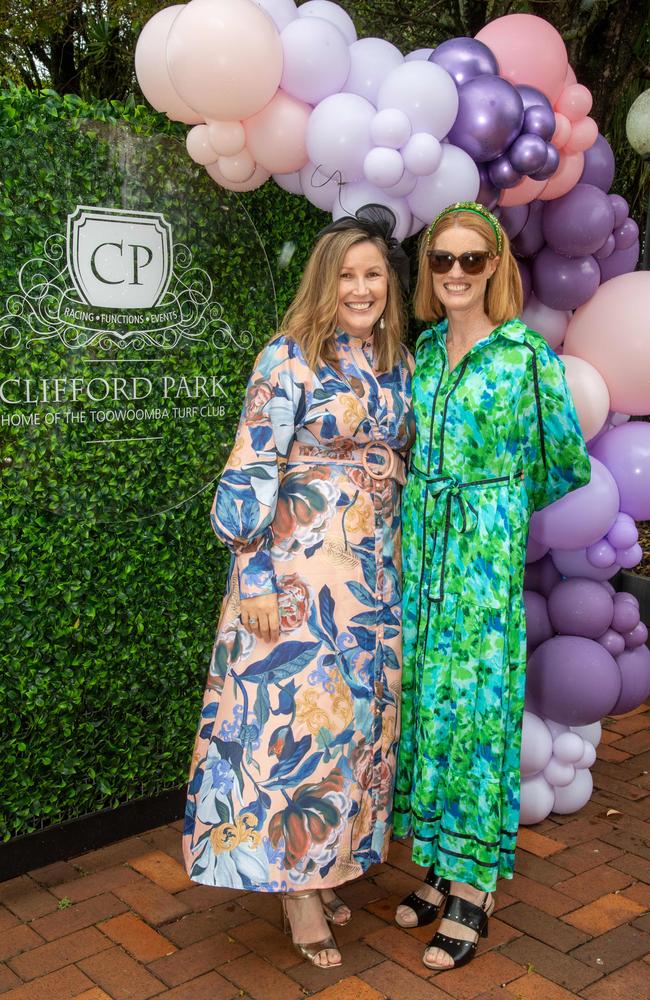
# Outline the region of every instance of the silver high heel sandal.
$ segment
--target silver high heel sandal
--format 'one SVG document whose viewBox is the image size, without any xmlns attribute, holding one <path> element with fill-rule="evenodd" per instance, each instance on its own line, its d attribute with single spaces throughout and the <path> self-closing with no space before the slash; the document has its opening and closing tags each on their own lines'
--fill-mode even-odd
<svg viewBox="0 0 650 1000">
<path fill-rule="evenodd" d="M 309 961 L 317 968 L 333 968 L 341 965 L 343 961 L 332 962 L 325 965 L 315 962 L 315 958 L 320 954 L 328 950 L 339 950 L 335 940 L 332 935 L 317 942 L 304 943 L 296 942 L 293 938 L 291 926 L 286 907 L 287 897 L 298 898 L 306 898 L 312 896 L 320 896 L 319 890 L 309 890 L 301 892 L 280 894 L 283 917 L 283 932 L 291 936 L 293 945 L 298 954 Z"/>
</svg>

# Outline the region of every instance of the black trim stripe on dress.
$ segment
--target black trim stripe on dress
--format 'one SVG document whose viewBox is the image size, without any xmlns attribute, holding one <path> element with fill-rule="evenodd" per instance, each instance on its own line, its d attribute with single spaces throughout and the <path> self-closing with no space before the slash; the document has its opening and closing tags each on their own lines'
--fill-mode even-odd
<svg viewBox="0 0 650 1000">
<path fill-rule="evenodd" d="M 547 469 L 547 462 L 543 421 L 537 362 L 537 358 L 534 347 L 528 341 L 522 341 L 522 343 L 531 353 L 532 357 L 533 385 L 536 403 L 538 426 L 540 438 L 540 449 L 544 468 Z"/>
<path fill-rule="evenodd" d="M 418 604 L 418 612 L 416 630 L 416 668 L 417 666 L 417 652 L 419 641 L 422 607 L 422 583 L 424 575 L 426 556 L 426 531 L 427 527 L 426 518 L 429 493 L 428 488 L 425 493 L 422 521 L 422 553 L 420 573 L 420 584 L 418 590 L 419 597 Z M 427 475 L 430 474 L 432 455 L 432 442 L 435 423 L 435 413 L 437 400 L 444 376 L 444 365 L 442 366 L 432 402 L 429 435 L 429 443 L 427 459 Z M 434 532 L 434 549 L 437 539 L 437 532 Z M 428 615 L 426 630 L 428 633 L 429 620 Z M 425 652 L 426 650 L 426 636 L 425 638 Z"/>
<path fill-rule="evenodd" d="M 452 395 L 458 387 L 469 362 L 469 356 L 466 355 L 461 364 L 459 374 L 454 384 L 447 394 L 443 409 L 439 452 L 438 473 L 442 475 L 442 470 L 444 459 L 444 440 L 448 405 Z M 430 465 L 427 470 L 430 471 Z"/>
</svg>

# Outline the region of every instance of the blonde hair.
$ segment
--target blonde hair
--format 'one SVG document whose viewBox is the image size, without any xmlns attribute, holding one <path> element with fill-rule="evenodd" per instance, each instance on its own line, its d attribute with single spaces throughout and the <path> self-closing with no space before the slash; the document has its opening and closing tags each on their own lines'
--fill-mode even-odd
<svg viewBox="0 0 650 1000">
<path fill-rule="evenodd" d="M 491 254 L 499 257 L 497 269 L 488 281 L 485 297 L 485 310 L 491 322 L 496 326 L 517 316 L 522 309 L 523 295 L 520 273 L 506 233 L 502 233 L 502 250 L 498 255 L 496 235 L 488 220 L 463 210 L 442 216 L 432 232 L 425 230 L 420 241 L 418 275 L 414 299 L 414 314 L 421 320 L 437 322 L 446 315 L 445 309 L 434 291 L 433 278 L 426 252 L 433 247 L 438 237 L 444 232 L 454 227 L 461 227 L 471 230 L 483 238 Z"/>
<path fill-rule="evenodd" d="M 372 237 L 360 229 L 351 228 L 342 231 L 327 233 L 318 240 L 307 263 L 298 290 L 283 319 L 278 333 L 291 337 L 298 343 L 309 366 L 314 371 L 321 361 L 337 368 L 339 363 L 336 352 L 335 337 L 339 300 L 339 276 L 346 255 L 352 247 L 362 242 L 370 242 L 381 252 L 386 265 L 388 279 L 387 302 L 383 316 L 384 326 L 375 325 L 374 336 L 376 365 L 379 371 L 389 371 L 396 365 L 405 326 L 405 317 L 401 289 L 397 275 L 387 258 L 387 245 L 381 237 Z"/>
</svg>

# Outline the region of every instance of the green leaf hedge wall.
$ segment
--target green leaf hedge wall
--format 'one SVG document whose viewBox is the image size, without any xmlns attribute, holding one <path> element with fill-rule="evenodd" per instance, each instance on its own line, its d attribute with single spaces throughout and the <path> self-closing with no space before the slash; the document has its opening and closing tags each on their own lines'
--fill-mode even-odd
<svg viewBox="0 0 650 1000">
<path fill-rule="evenodd" d="M 210 489 L 232 443 L 246 379 L 255 353 L 268 338 L 292 295 L 315 233 L 326 218 L 303 199 L 288 195 L 272 183 L 243 197 L 221 192 L 185 154 L 183 129 L 142 108 L 110 102 L 90 106 L 73 97 L 13 88 L 0 95 L 0 314 L 23 262 L 43 252 L 45 237 L 58 230 L 73 204 L 124 204 L 176 213 L 178 237 L 206 262 L 227 317 L 246 315 L 253 342 L 247 351 L 222 344 L 218 364 L 228 386 L 225 417 L 195 421 L 188 437 L 171 425 L 159 431 L 160 450 L 111 453 L 82 449 L 74 427 L 55 439 L 43 429 L 0 428 L 1 454 L 12 461 L 0 474 L 0 663 L 0 839 L 9 838 L 182 784 L 186 775 L 228 558 L 209 528 Z M 18 364 L 28 376 L 43 370 L 44 358 L 84 375 L 73 349 L 47 342 L 20 354 L 0 348 L 0 378 Z M 193 345 L 178 355 L 177 372 L 188 372 L 204 360 Z M 121 155 L 110 147 L 113 135 Z M 124 134 L 134 137 L 132 150 Z"/>
</svg>

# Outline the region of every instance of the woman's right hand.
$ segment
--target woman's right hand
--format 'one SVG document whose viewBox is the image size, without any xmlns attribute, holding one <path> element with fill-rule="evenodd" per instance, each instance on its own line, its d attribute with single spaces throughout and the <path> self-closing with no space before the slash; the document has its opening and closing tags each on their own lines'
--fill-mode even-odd
<svg viewBox="0 0 650 1000">
<path fill-rule="evenodd" d="M 241 600 L 241 617 L 242 625 L 251 633 L 266 641 L 278 642 L 279 636 L 279 611 L 277 594 L 276 593 Z"/>
</svg>

